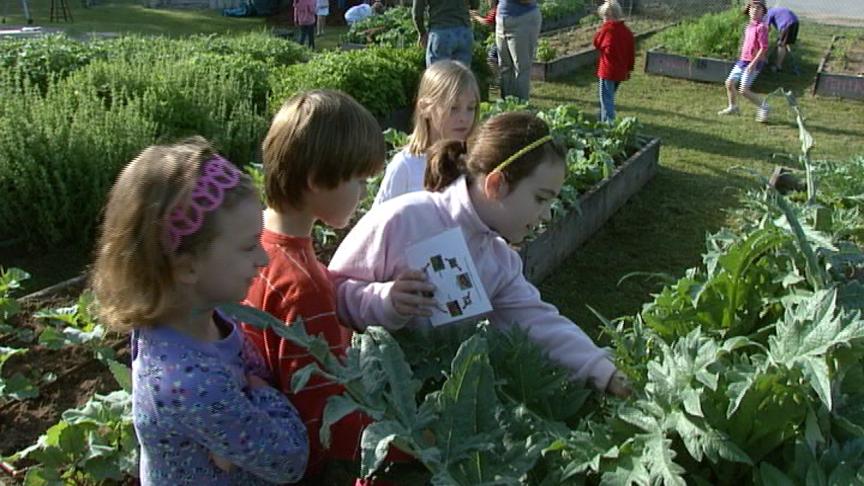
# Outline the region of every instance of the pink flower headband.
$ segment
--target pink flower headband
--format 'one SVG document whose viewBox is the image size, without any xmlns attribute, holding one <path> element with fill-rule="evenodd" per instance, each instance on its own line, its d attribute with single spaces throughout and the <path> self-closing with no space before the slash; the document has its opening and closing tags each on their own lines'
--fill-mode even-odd
<svg viewBox="0 0 864 486">
<path fill-rule="evenodd" d="M 167 219 L 166 246 L 169 253 L 174 253 L 179 247 L 183 237 L 196 233 L 202 227 L 205 213 L 213 211 L 223 203 L 225 191 L 238 185 L 242 174 L 232 163 L 218 155 L 204 162 L 202 172 L 197 181 L 194 189 L 187 202 L 181 202 L 170 211 Z"/>
</svg>

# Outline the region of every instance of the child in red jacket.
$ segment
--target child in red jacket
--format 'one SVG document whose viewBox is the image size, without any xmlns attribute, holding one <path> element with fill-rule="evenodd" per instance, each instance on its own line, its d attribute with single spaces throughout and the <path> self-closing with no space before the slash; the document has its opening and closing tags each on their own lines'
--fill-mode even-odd
<svg viewBox="0 0 864 486">
<path fill-rule="evenodd" d="M 615 117 L 615 95 L 620 82 L 629 79 L 630 73 L 634 68 L 635 58 L 635 44 L 633 34 L 623 21 L 623 14 L 620 4 L 615 0 L 608 0 L 598 8 L 598 15 L 605 20 L 595 35 L 593 43 L 599 54 L 597 73 L 599 80 L 600 106 L 600 120 L 604 122 L 613 122 Z"/>
</svg>

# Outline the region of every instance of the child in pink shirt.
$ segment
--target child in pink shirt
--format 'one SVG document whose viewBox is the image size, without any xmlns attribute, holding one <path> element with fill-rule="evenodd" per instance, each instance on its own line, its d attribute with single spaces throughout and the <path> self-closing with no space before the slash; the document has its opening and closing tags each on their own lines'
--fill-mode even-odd
<svg viewBox="0 0 864 486">
<path fill-rule="evenodd" d="M 419 270 L 408 267 L 405 248 L 455 227 L 461 229 L 493 309 L 487 316 L 494 327 L 501 328 L 518 325 L 560 365 L 570 370 L 572 379 L 591 382 L 598 389 L 622 396 L 629 394 L 629 385 L 606 354 L 575 323 L 560 315 L 555 307 L 542 301 L 539 291 L 523 277 L 521 257 L 507 244 L 521 242 L 541 220 L 550 217 L 550 206 L 561 190 L 566 170 L 563 150 L 551 139 L 548 126 L 535 116 L 524 112 L 510 112 L 493 117 L 480 128 L 467 153 L 466 143 L 456 140 L 441 140 L 430 149 L 425 178 L 425 191 L 411 193 L 387 201 L 375 207 L 360 220 L 339 247 L 330 264 L 337 295 L 337 310 L 344 322 L 361 329 L 370 321 L 391 329 L 427 325 L 435 299 L 423 294 L 435 290 Z"/>
<path fill-rule="evenodd" d="M 756 122 L 767 122 L 769 107 L 766 100 L 753 93 L 750 89 L 764 66 L 768 48 L 768 25 L 763 22 L 766 8 L 762 0 L 750 0 L 744 8 L 744 13 L 749 16 L 750 22 L 746 28 L 739 58 L 729 75 L 725 83 L 728 100 L 728 107 L 718 112 L 720 116 L 740 114 L 740 110 L 737 104 L 736 83 L 740 83 L 738 89 L 743 96 L 757 106 Z"/>
<path fill-rule="evenodd" d="M 294 0 L 294 22 L 300 29 L 300 33 L 299 42 L 301 45 L 308 40 L 308 44 L 310 48 L 314 49 L 314 43 L 316 20 L 317 4 L 316 0 Z"/>
</svg>

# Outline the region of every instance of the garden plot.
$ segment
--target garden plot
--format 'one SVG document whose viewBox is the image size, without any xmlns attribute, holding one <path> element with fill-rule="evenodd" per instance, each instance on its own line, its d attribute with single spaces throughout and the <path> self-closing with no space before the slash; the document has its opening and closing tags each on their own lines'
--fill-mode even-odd
<svg viewBox="0 0 864 486">
<path fill-rule="evenodd" d="M 646 52 L 644 71 L 647 73 L 706 82 L 719 83 L 724 82 L 737 57 L 745 22 L 739 10 L 731 9 L 725 12 L 706 15 L 692 21 L 684 22 L 675 27 L 666 30 L 656 37 L 657 44 Z"/>
<path fill-rule="evenodd" d="M 564 76 L 583 66 L 595 64 L 599 53 L 593 48 L 593 38 L 601 24 L 598 22 L 591 25 L 557 32 L 543 37 L 539 40 L 537 61 L 533 62 L 531 75 L 532 79 L 544 81 Z M 656 33 L 671 25 L 667 22 L 644 18 L 635 18 L 625 21 L 637 40 L 647 37 Z"/>
<path fill-rule="evenodd" d="M 830 46 L 820 64 L 813 90 L 814 95 L 833 96 L 860 100 L 864 99 L 864 35 L 856 36 L 834 37 Z"/>
<path fill-rule="evenodd" d="M 82 292 L 83 278 L 77 278 L 64 285 L 16 301 L 11 293 L 29 276 L 18 269 L 7 269 L 0 276 L 0 382 L 0 421 L 3 425 L 3 439 L 0 445 L 0 458 L 8 457 L 37 443 L 37 439 L 49 429 L 54 431 L 55 449 L 39 450 L 13 464 L 3 463 L 2 469 L 20 479 L 26 473 L 48 479 L 68 468 L 66 480 L 99 482 L 110 479 L 121 480 L 134 470 L 136 453 L 131 418 L 110 407 L 103 408 L 87 403 L 94 395 L 123 394 L 120 383 L 128 383 L 128 337 L 108 334 L 92 313 L 90 293 Z M 83 432 L 98 431 L 96 443 L 104 447 L 102 457 L 91 453 L 94 438 Z M 67 411 L 81 408 L 86 409 L 73 427 Z M 62 431 L 70 427 L 76 430 Z"/>
</svg>

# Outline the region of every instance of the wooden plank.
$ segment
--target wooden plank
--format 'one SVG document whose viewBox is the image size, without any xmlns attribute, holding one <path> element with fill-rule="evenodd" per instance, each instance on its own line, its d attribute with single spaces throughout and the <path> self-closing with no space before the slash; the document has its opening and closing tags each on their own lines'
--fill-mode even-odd
<svg viewBox="0 0 864 486">
<path fill-rule="evenodd" d="M 664 52 L 660 50 L 661 45 L 647 51 L 644 69 L 645 73 L 662 75 L 669 77 L 714 83 L 724 83 L 734 65 L 734 61 L 697 57 L 693 58 Z"/>
<path fill-rule="evenodd" d="M 864 76 L 857 76 L 844 74 L 832 73 L 825 70 L 828 61 L 836 43 L 840 36 L 834 35 L 825 54 L 821 59 L 812 91 L 814 95 L 837 97 L 849 99 L 864 100 Z"/>
<path fill-rule="evenodd" d="M 532 66 L 531 76 L 531 80 L 547 81 L 565 76 L 575 71 L 584 66 L 596 64 L 598 53 L 594 47 L 589 47 L 572 54 L 560 57 L 548 62 L 543 62 L 535 61 Z M 675 24 L 673 23 L 638 34 L 634 36 L 634 40 L 640 40 L 659 32 Z"/>
<path fill-rule="evenodd" d="M 522 246 L 519 252 L 524 264 L 523 270 L 527 279 L 537 285 L 558 268 L 571 254 L 594 234 L 616 212 L 655 175 L 658 167 L 660 144 L 660 139 L 652 139 L 648 144 L 622 164 L 611 177 L 602 181 L 580 197 L 578 202 L 579 210 L 574 210 L 558 219 L 535 238 Z"/>
</svg>

